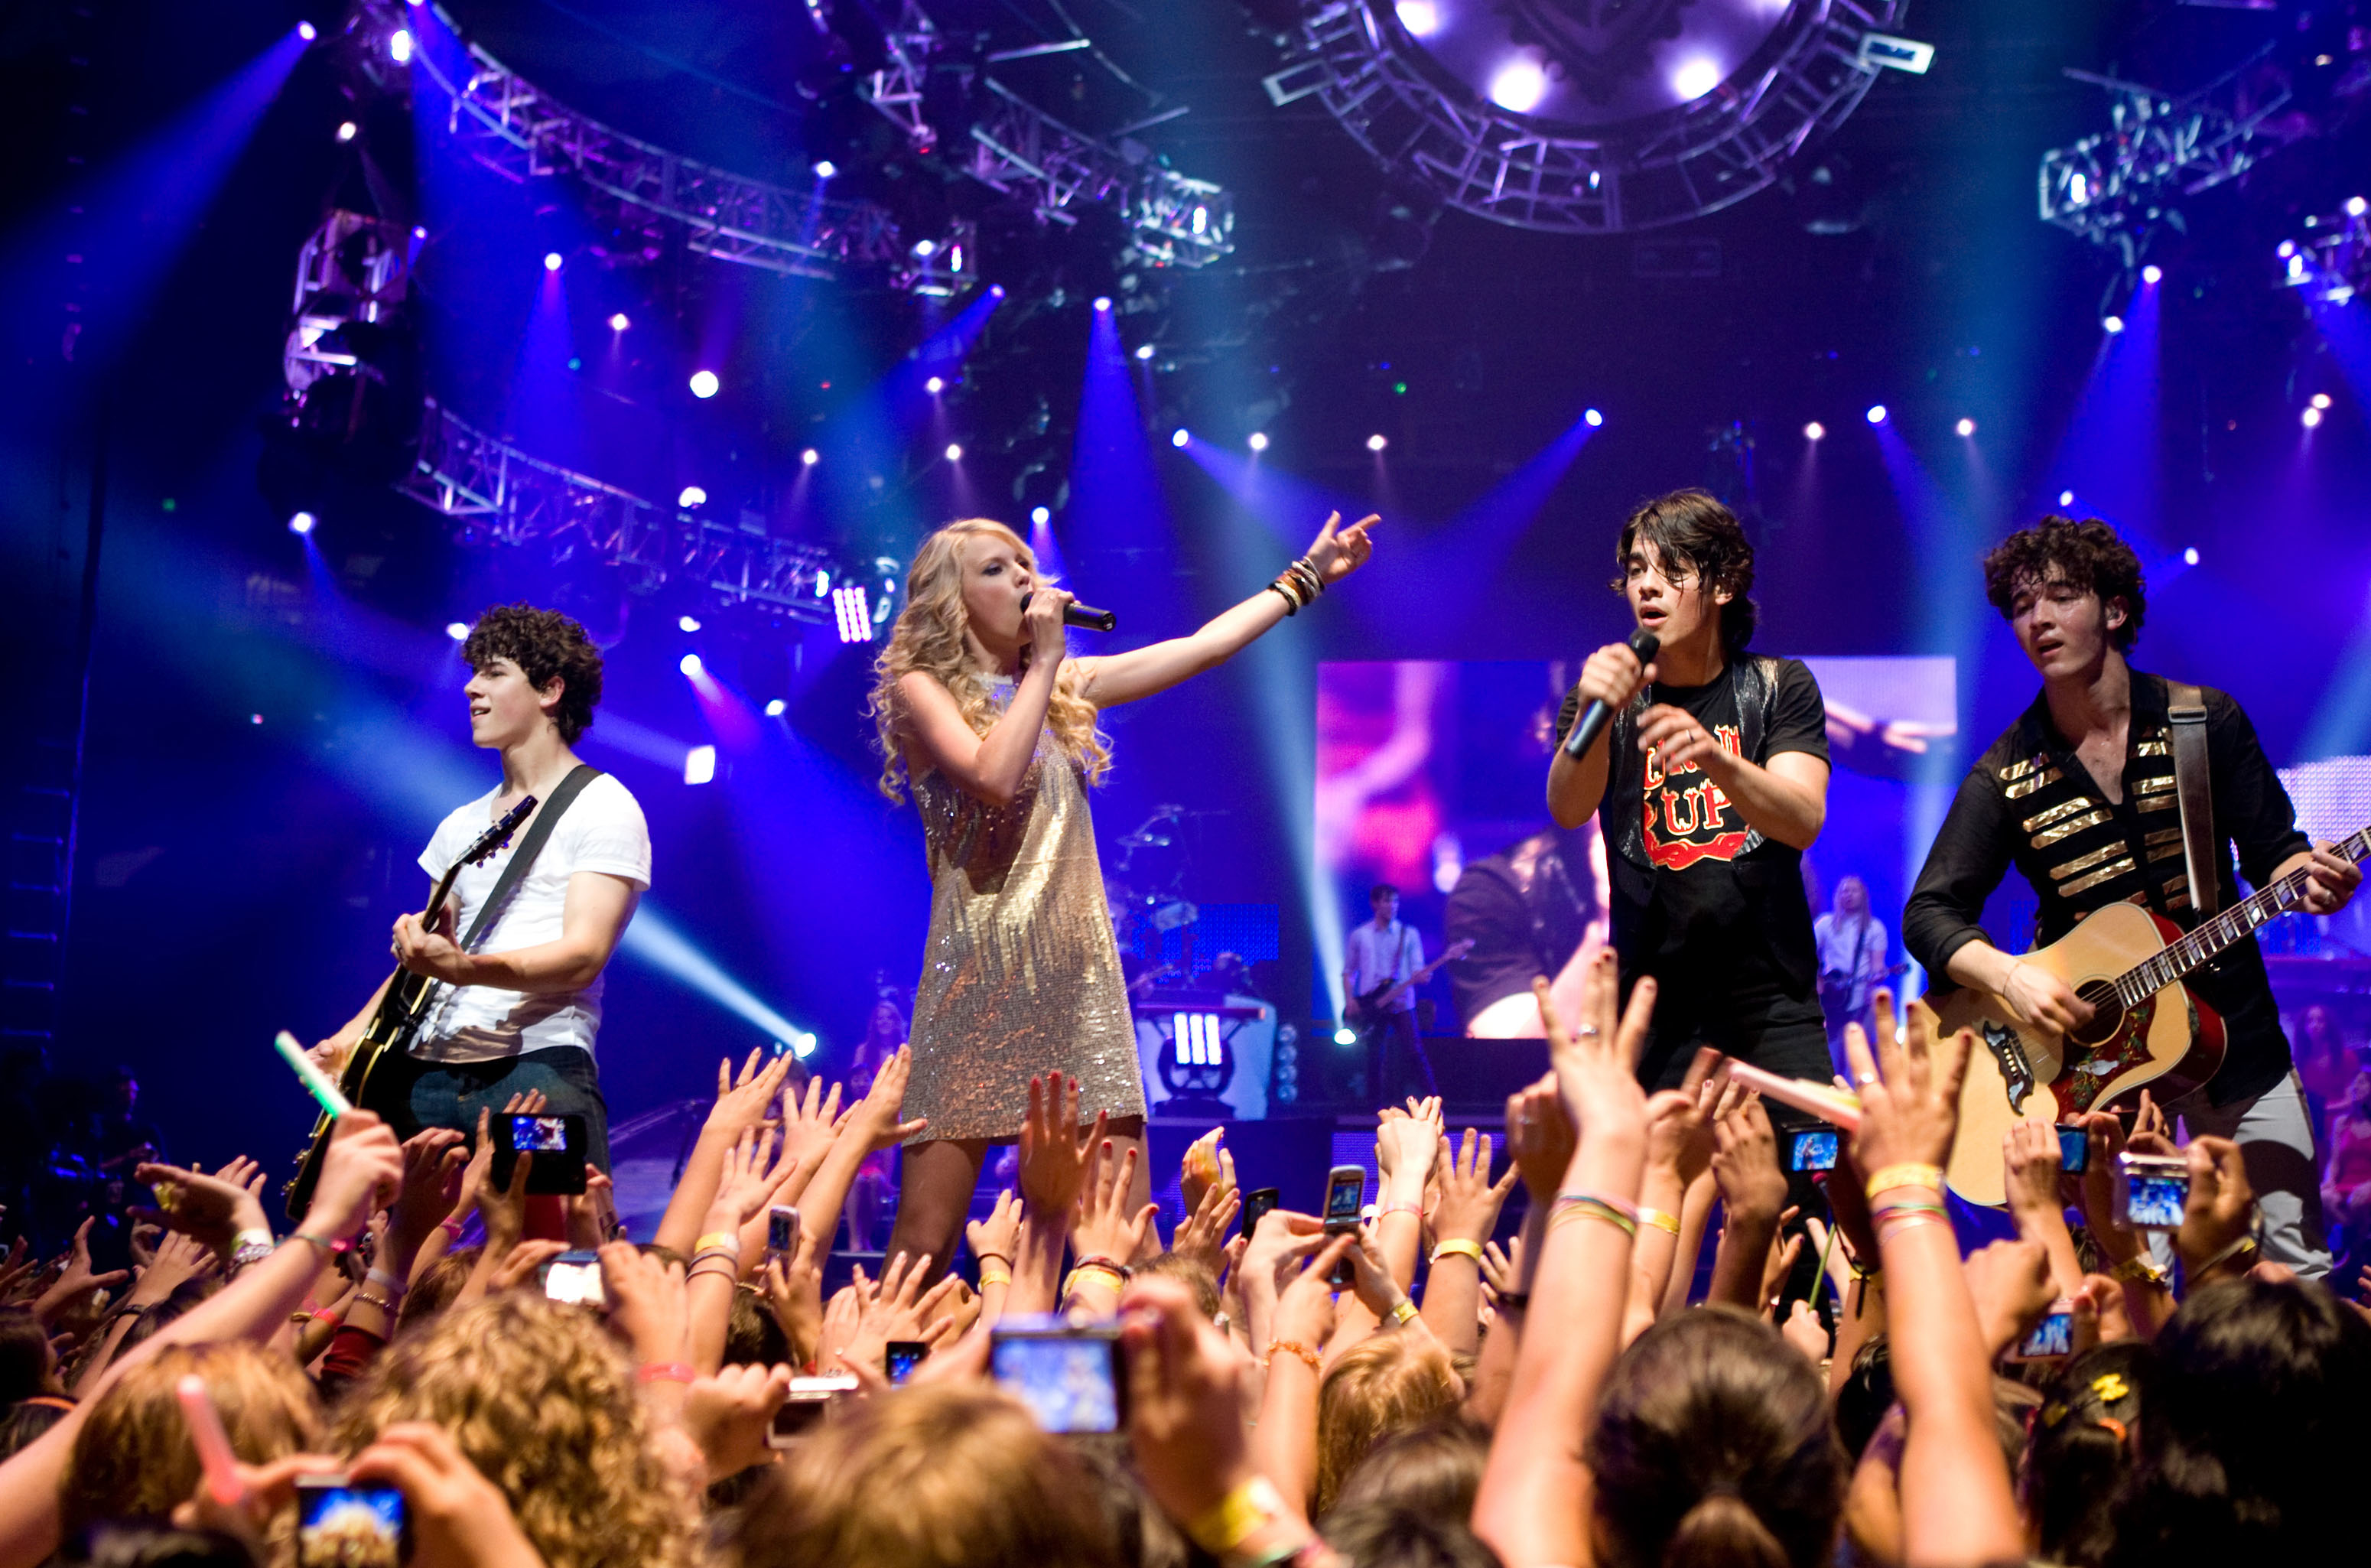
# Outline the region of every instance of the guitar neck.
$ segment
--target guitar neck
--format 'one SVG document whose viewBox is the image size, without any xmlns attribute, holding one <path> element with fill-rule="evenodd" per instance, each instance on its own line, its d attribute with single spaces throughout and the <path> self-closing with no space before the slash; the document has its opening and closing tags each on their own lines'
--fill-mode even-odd
<svg viewBox="0 0 2371 1568">
<path fill-rule="evenodd" d="M 2275 917 L 2303 906 L 2307 874 L 2301 869 L 2276 879 L 2240 902 L 2209 919 L 2122 976 L 2115 982 L 2119 996 L 2128 1008 L 2175 983 Z M 2333 854 L 2357 864 L 2371 854 L 2371 826 L 2366 826 L 2333 846 Z"/>
</svg>

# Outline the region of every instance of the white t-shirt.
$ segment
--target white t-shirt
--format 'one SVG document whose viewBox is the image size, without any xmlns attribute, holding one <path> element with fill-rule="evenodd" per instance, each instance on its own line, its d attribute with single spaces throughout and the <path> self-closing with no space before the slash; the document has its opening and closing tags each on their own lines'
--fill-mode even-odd
<svg viewBox="0 0 2371 1568">
<path fill-rule="evenodd" d="M 570 806 L 476 951 L 496 953 L 538 946 L 561 938 L 567 883 L 578 872 L 606 873 L 630 881 L 639 894 L 650 886 L 651 847 L 643 813 L 630 794 L 614 776 L 604 773 L 592 781 Z M 598 1028 L 603 980 L 597 975 L 587 987 L 575 992 L 530 993 L 487 986 L 441 987 L 411 1052 L 425 1060 L 457 1063 L 494 1061 L 551 1047 L 571 1046 L 591 1052 Z M 496 819 L 492 807 L 497 790 L 454 811 L 438 827 L 418 863 L 434 879 Z M 535 819 L 531 818 L 507 845 L 478 865 L 462 868 L 453 889 L 457 938 L 467 932 Z"/>
</svg>

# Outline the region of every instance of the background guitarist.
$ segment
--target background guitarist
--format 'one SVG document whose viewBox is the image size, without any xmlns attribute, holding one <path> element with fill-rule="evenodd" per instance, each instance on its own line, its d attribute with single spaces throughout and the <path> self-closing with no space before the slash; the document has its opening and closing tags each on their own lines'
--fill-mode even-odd
<svg viewBox="0 0 2371 1568">
<path fill-rule="evenodd" d="M 1369 892 L 1373 919 L 1346 934 L 1343 978 L 1347 1016 L 1366 1038 L 1369 1045 L 1369 1098 L 1391 1104 L 1400 1063 L 1411 1058 L 1423 1065 L 1428 1094 L 1439 1094 L 1417 1037 L 1414 986 L 1376 1006 L 1360 999 L 1415 975 L 1424 963 L 1422 939 L 1414 928 L 1398 921 L 1399 890 L 1389 883 L 1378 883 Z"/>
<path fill-rule="evenodd" d="M 432 1125 L 474 1132 L 480 1108 L 501 1109 L 514 1092 L 542 1091 L 551 1114 L 585 1117 L 588 1158 L 604 1170 L 608 1165 L 606 1117 L 593 1051 L 601 1016 L 602 973 L 650 880 L 651 849 L 642 810 L 615 777 L 600 773 L 571 803 L 493 923 L 470 951 L 457 945 L 545 805 L 539 805 L 507 848 L 459 874 L 445 914 L 428 927 L 412 912 L 396 920 L 390 947 L 404 970 L 442 981 L 405 1058 L 388 1061 L 373 1075 L 368 1099 L 403 1138 Z M 470 842 L 526 794 L 544 803 L 581 762 L 570 748 L 589 726 L 602 689 L 602 656 L 578 621 L 518 603 L 487 610 L 462 645 L 473 674 L 465 687 L 473 744 L 500 752 L 503 776 L 495 790 L 457 808 L 440 824 L 418 861 L 434 882 Z M 380 998 L 376 994 L 343 1028 L 316 1048 L 317 1058 L 338 1066 L 369 1023 Z"/>
<path fill-rule="evenodd" d="M 2106 524 L 2052 516 L 2007 539 L 1984 560 L 1986 592 L 2043 680 L 2041 695 L 1976 762 L 1961 784 L 1904 912 L 1904 943 L 1938 981 L 1992 991 L 2025 1019 L 2061 1033 L 2090 1019 L 2092 1010 L 2061 981 L 1994 947 L 1976 923 L 1986 900 L 2013 863 L 2038 893 L 2040 943 L 2058 941 L 2088 912 L 2125 900 L 2187 927 L 2194 923 L 2185 873 L 2163 679 L 2133 670 L 2125 658 L 2145 617 L 2145 588 L 2139 558 Z M 2262 1206 L 2265 1256 L 2312 1276 L 2328 1271 L 2313 1167 L 2313 1138 L 2258 946 L 2250 935 L 2192 975 L 2189 987 L 2223 1018 L 2228 1043 L 2221 1072 L 2203 1088 L 2168 1105 L 2190 1134 L 2235 1138 Z M 2240 706 L 2224 692 L 2204 690 L 2219 909 L 2238 901 L 2233 862 L 2258 887 L 2296 869 L 2307 872 L 2306 910 L 2326 916 L 2345 905 L 2361 879 L 2354 865 L 2311 845 L 2296 828 L 2293 806 Z"/>
</svg>

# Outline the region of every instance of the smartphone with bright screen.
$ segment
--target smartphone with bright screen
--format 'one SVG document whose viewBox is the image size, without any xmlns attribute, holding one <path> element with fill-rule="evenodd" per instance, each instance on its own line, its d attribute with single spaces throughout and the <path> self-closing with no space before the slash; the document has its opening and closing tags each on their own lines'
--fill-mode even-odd
<svg viewBox="0 0 2371 1568">
<path fill-rule="evenodd" d="M 2060 1125 L 2054 1129 L 2060 1144 L 2063 1172 L 2071 1175 L 2084 1174 L 2088 1169 L 2089 1152 L 2088 1133 L 2083 1128 Z"/>
<path fill-rule="evenodd" d="M 787 1447 L 829 1415 L 835 1400 L 856 1392 L 859 1381 L 851 1375 L 793 1377 L 785 1403 L 778 1409 L 769 1425 L 768 1446 L 772 1448 Z"/>
<path fill-rule="evenodd" d="M 565 1304 L 601 1307 L 606 1300 L 603 1278 L 597 1253 L 586 1250 L 567 1251 L 549 1260 L 542 1269 L 544 1291 L 549 1299 Z"/>
<path fill-rule="evenodd" d="M 580 1194 L 584 1191 L 587 1140 L 584 1118 L 579 1115 L 510 1114 L 497 1121 L 497 1150 L 492 1175 L 496 1188 L 508 1186 L 516 1157 L 523 1153 L 533 1156 L 527 1178 L 526 1192 L 538 1195 Z"/>
<path fill-rule="evenodd" d="M 560 1116 L 517 1115 L 513 1118 L 513 1146 L 515 1151 L 531 1153 L 565 1152 L 569 1143 L 565 1118 Z"/>
<path fill-rule="evenodd" d="M 407 1545 L 408 1517 L 406 1501 L 401 1492 L 391 1487 L 351 1484 L 340 1476 L 307 1476 L 297 1479 L 296 1568 L 399 1568 Z"/>
<path fill-rule="evenodd" d="M 1362 1167 L 1352 1166 L 1338 1166 L 1330 1170 L 1323 1217 L 1324 1230 L 1329 1236 L 1358 1229 L 1363 1202 L 1365 1177 Z"/>
<path fill-rule="evenodd" d="M 2072 1313 L 2064 1301 L 2053 1304 L 2053 1307 L 2019 1342 L 2015 1353 L 2016 1360 L 2039 1360 L 2065 1358 L 2072 1353 Z"/>
<path fill-rule="evenodd" d="M 1838 1162 L 1840 1148 L 1840 1135 L 1834 1129 L 1809 1129 L 1792 1133 L 1790 1151 L 1790 1169 L 1798 1172 L 1814 1172 L 1833 1170 Z"/>
<path fill-rule="evenodd" d="M 769 1253 L 778 1256 L 787 1256 L 794 1251 L 798 1246 L 800 1230 L 800 1213 L 795 1207 L 778 1205 L 769 1209 L 767 1247 Z"/>
<path fill-rule="evenodd" d="M 998 1331 L 992 1337 L 990 1369 L 995 1381 L 1028 1407 L 1045 1431 L 1056 1434 L 1101 1434 L 1119 1431 L 1123 1419 L 1118 1342 L 1115 1329 L 1087 1329 L 1015 1333 Z"/>
<path fill-rule="evenodd" d="M 2119 1156 L 2116 1177 L 2116 1219 L 2127 1229 L 2178 1229 L 2182 1222 L 2191 1180 L 2185 1160 L 2180 1156 L 2142 1156 L 2127 1153 Z"/>
<path fill-rule="evenodd" d="M 1280 1206 L 1280 1189 L 1274 1187 L 1264 1187 L 1248 1191 L 1244 1196 L 1241 1232 L 1247 1237 L 1255 1234 L 1259 1221 L 1266 1214 Z"/>
</svg>

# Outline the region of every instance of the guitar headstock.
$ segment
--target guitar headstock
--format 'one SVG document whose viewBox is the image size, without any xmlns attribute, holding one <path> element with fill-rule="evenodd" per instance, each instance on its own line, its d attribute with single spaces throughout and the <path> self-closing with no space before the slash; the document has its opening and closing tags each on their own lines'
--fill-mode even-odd
<svg viewBox="0 0 2371 1568">
<path fill-rule="evenodd" d="M 456 864 L 478 865 L 503 847 L 538 804 L 536 796 L 526 796 L 478 839 L 459 857 Z"/>
<path fill-rule="evenodd" d="M 1465 938 L 1450 945 L 1440 956 L 1440 962 L 1452 962 L 1463 958 L 1472 951 L 1476 945 L 1476 939 Z"/>
</svg>

